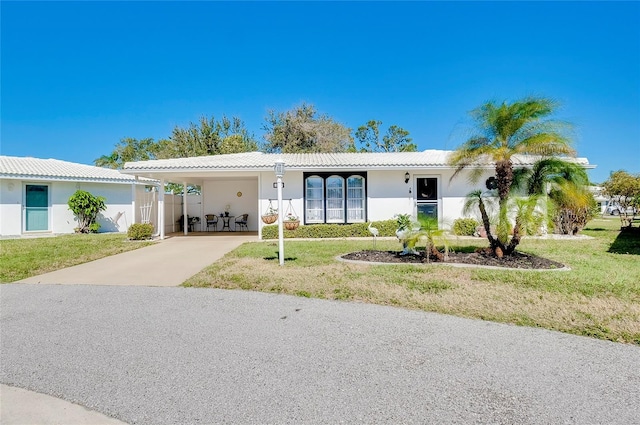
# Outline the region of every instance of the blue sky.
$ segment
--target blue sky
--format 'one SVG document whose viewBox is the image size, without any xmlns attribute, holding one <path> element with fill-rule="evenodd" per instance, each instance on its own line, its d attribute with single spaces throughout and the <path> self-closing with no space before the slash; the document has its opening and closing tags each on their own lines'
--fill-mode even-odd
<svg viewBox="0 0 640 425">
<path fill-rule="evenodd" d="M 185 127 L 202 116 L 239 116 L 260 141 L 266 110 L 285 111 L 305 101 L 354 130 L 370 119 L 382 120 L 384 126 L 395 124 L 408 130 L 420 149 L 455 149 L 461 142 L 468 111 L 488 100 L 509 101 L 530 95 L 552 96 L 563 104 L 556 117 L 574 122 L 577 153 L 599 166 L 590 176 L 599 183 L 614 169 L 640 172 L 640 2 L 583 2 L 346 2 L 233 2 L 1 2 L 1 154 L 53 158 L 89 164 L 101 155 L 110 153 L 119 140 L 126 137 L 159 139 L 168 137 L 175 126 Z"/>
</svg>

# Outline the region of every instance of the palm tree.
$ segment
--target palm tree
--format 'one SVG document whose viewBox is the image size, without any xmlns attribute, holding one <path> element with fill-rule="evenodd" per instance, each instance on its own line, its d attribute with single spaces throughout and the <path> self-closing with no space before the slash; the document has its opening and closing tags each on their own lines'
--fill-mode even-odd
<svg viewBox="0 0 640 425">
<path fill-rule="evenodd" d="M 517 169 L 514 176 L 514 186 L 526 190 L 527 195 L 547 196 L 549 205 L 545 206 L 546 210 L 551 212 L 550 217 L 555 233 L 568 234 L 576 234 L 593 216 L 593 207 L 595 200 L 592 193 L 588 190 L 589 178 L 584 168 L 577 164 L 565 161 L 559 158 L 546 158 L 539 161 L 530 169 Z"/>
<path fill-rule="evenodd" d="M 94 160 L 94 164 L 98 167 L 117 169 L 122 168 L 122 161 L 121 161 L 118 153 L 114 151 L 114 152 L 109 155 L 102 155 L 99 159 Z"/>
<path fill-rule="evenodd" d="M 456 167 L 453 177 L 464 169 L 473 167 L 471 176 L 476 182 L 484 170 L 476 165 L 487 159 L 495 163 L 495 174 L 499 204 L 499 216 L 497 228 L 497 238 L 489 240 L 494 254 L 498 248 L 505 254 L 511 254 L 516 247 L 506 249 L 511 228 L 508 218 L 508 209 L 507 204 L 514 181 L 514 170 L 512 157 L 519 154 L 538 155 L 543 157 L 566 156 L 573 156 L 576 152 L 572 149 L 570 139 L 565 135 L 568 125 L 548 118 L 555 111 L 556 103 L 549 99 L 532 97 L 508 104 L 504 102 L 500 104 L 491 101 L 472 111 L 471 115 L 475 122 L 474 134 L 451 155 L 449 163 Z"/>
</svg>

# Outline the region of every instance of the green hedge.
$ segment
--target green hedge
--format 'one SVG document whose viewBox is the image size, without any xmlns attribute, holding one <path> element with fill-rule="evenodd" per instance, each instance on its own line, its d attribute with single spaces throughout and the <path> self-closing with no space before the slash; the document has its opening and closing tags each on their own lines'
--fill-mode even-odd
<svg viewBox="0 0 640 425">
<path fill-rule="evenodd" d="M 128 230 L 128 238 L 132 240 L 142 240 L 151 239 L 154 229 L 153 225 L 151 224 L 135 223 L 130 226 Z"/>
<path fill-rule="evenodd" d="M 369 223 L 358 223 L 354 224 L 321 224 L 301 225 L 295 230 L 292 231 L 284 229 L 284 238 L 331 238 L 354 237 L 370 237 L 371 235 L 368 229 Z M 381 237 L 391 236 L 395 236 L 395 233 L 397 225 L 396 220 L 387 220 L 383 221 L 371 222 L 372 227 L 377 228 Z M 275 224 L 262 227 L 262 235 L 263 239 L 278 239 L 278 226 Z"/>
<path fill-rule="evenodd" d="M 459 218 L 454 221 L 453 228 L 453 234 L 460 236 L 472 236 L 474 235 L 479 224 L 479 222 L 472 218 Z"/>
</svg>

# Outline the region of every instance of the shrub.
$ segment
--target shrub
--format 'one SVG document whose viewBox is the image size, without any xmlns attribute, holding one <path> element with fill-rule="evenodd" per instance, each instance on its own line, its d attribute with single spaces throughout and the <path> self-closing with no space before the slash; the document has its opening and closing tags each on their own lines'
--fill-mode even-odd
<svg viewBox="0 0 640 425">
<path fill-rule="evenodd" d="M 300 226 L 295 230 L 283 230 L 284 238 L 335 238 L 358 237 L 370 237 L 371 233 L 367 229 L 369 223 L 357 223 L 353 224 L 315 224 Z M 379 230 L 379 236 L 383 237 L 388 236 L 395 236 L 396 224 L 396 220 L 385 220 L 371 223 L 375 227 Z M 278 239 L 278 226 L 276 224 L 262 227 L 262 235 L 263 239 Z"/>
<path fill-rule="evenodd" d="M 89 232 L 92 233 L 98 233 L 99 230 L 101 226 L 99 223 L 95 222 L 92 222 L 88 227 Z"/>
<path fill-rule="evenodd" d="M 453 226 L 453 234 L 460 236 L 473 236 L 480 222 L 472 218 L 459 218 L 454 221 Z"/>
<path fill-rule="evenodd" d="M 152 224 L 135 223 L 130 226 L 127 233 L 129 239 L 134 240 L 142 240 L 151 239 L 153 232 L 154 228 Z"/>
<path fill-rule="evenodd" d="M 76 215 L 78 222 L 78 226 L 75 232 L 82 233 L 97 232 L 99 225 L 93 226 L 91 225 L 95 224 L 97 215 L 102 211 L 106 210 L 105 198 L 100 196 L 95 196 L 88 192 L 82 190 L 78 190 L 69 198 L 68 203 L 69 209 Z"/>
</svg>

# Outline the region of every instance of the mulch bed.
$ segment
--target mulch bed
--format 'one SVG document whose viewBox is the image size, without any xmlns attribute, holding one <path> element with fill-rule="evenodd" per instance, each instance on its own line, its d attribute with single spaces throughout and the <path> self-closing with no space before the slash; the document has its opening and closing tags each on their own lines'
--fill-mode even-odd
<svg viewBox="0 0 640 425">
<path fill-rule="evenodd" d="M 457 253 L 453 252 L 449 254 L 447 262 L 439 262 L 437 263 L 444 264 L 457 263 L 519 269 L 557 269 L 565 267 L 561 263 L 532 255 L 517 252 L 510 256 L 505 256 L 500 258 L 482 253 Z M 344 255 L 340 258 L 351 260 L 369 262 L 392 263 L 417 263 L 421 264 L 427 262 L 426 258 L 422 255 L 402 255 L 397 251 L 387 251 L 365 250 Z M 429 262 L 438 262 L 431 258 Z"/>
</svg>

